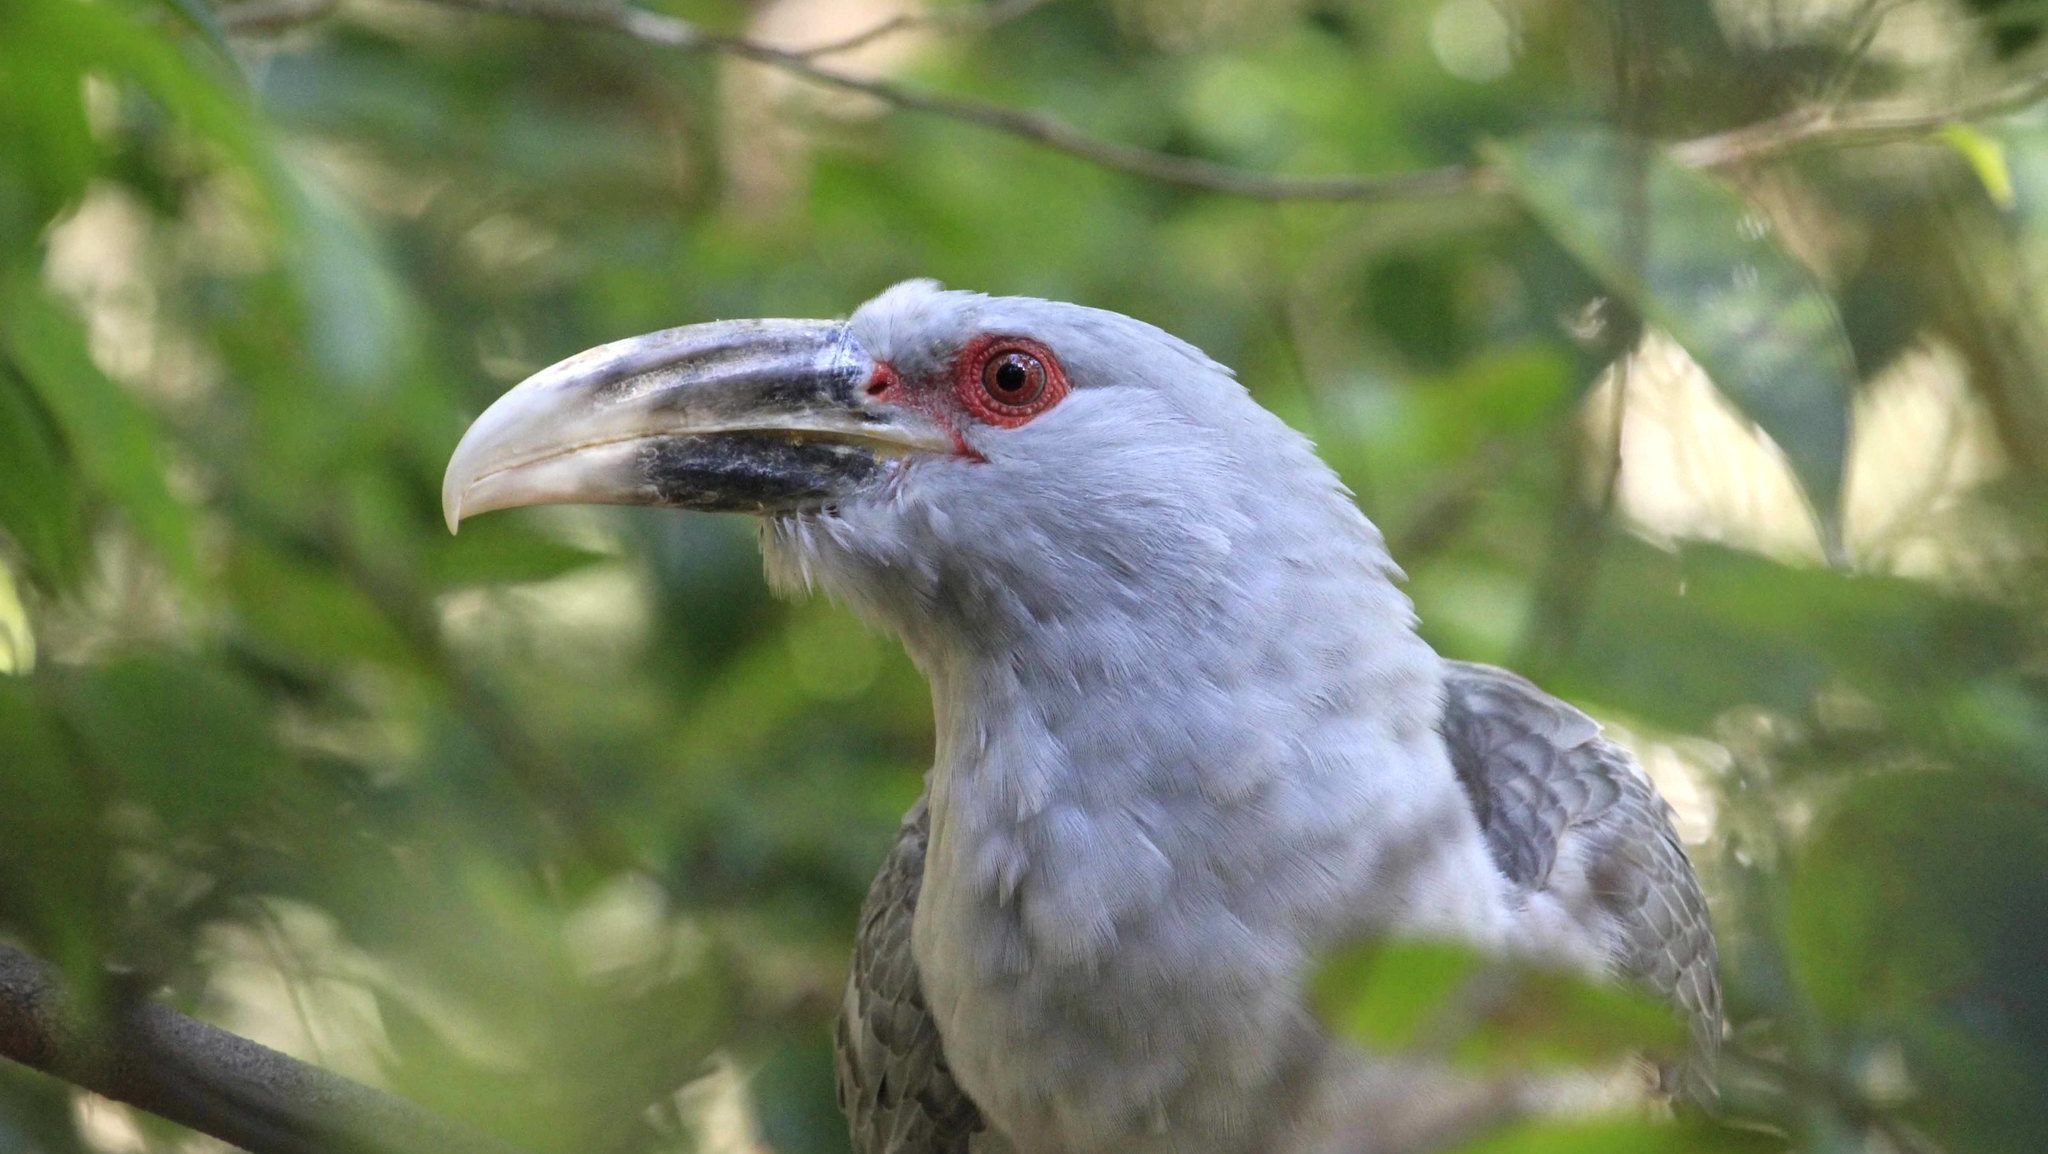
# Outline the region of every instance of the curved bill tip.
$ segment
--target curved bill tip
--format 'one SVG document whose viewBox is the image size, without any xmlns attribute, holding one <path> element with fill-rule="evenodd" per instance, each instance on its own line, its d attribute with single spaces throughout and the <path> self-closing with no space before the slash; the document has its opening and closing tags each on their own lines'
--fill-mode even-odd
<svg viewBox="0 0 2048 1154">
<path fill-rule="evenodd" d="M 610 405 L 589 395 L 594 383 L 550 369 L 508 392 L 475 420 L 452 453 L 442 483 L 442 511 L 450 532 L 455 534 L 466 517 L 497 510 L 537 505 L 586 503 L 652 503 L 643 459 L 646 447 L 659 437 L 666 422 L 658 407 L 653 412 L 636 405 Z"/>
<path fill-rule="evenodd" d="M 442 509 L 446 526 L 451 535 L 458 534 L 463 513 L 462 502 L 463 495 L 451 472 L 445 476 L 442 492 Z"/>
</svg>

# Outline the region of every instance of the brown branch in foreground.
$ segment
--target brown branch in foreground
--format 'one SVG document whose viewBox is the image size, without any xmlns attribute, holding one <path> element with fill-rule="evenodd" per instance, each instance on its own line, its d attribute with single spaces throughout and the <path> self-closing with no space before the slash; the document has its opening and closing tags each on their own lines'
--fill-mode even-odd
<svg viewBox="0 0 2048 1154">
<path fill-rule="evenodd" d="M 1162 183 L 1266 201 L 1370 202 L 1417 199 L 1465 194 L 1502 195 L 1510 190 L 1502 175 L 1485 165 L 1456 165 L 1389 174 L 1275 175 L 1099 138 L 1060 119 L 1037 111 L 907 87 L 820 64 L 817 58 L 897 31 L 910 25 L 887 21 L 852 40 L 796 52 L 746 38 L 710 32 L 679 18 L 615 3 L 566 0 L 421 0 L 438 6 L 584 26 L 620 34 L 648 44 L 692 52 L 717 52 L 759 63 L 826 87 L 865 95 L 895 109 L 927 113 L 1025 140 L 1108 169 Z M 2007 113 L 2048 98 L 2048 71 L 2001 89 L 1936 109 L 1894 100 L 1809 106 L 1748 126 L 1670 145 L 1666 153 L 1680 165 L 1698 169 L 1728 169 L 1775 160 L 1807 148 L 1864 146 L 1922 139 L 1945 126 Z M 1019 6 L 999 0 L 990 9 Z"/>
<path fill-rule="evenodd" d="M 90 1021 L 65 994 L 51 969 L 23 952 L 0 945 L 0 1055 L 257 1154 L 518 1154 L 513 1148 L 403 1101 L 140 998 L 120 1000 Z"/>
</svg>

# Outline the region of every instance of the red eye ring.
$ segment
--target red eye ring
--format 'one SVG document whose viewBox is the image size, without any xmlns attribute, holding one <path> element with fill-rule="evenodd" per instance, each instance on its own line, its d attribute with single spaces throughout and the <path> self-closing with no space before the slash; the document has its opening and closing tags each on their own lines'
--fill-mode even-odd
<svg viewBox="0 0 2048 1154">
<path fill-rule="evenodd" d="M 985 423 L 1001 427 L 1018 427 L 1064 398 L 1070 386 L 1058 361 L 1042 344 L 1024 337 L 985 336 L 971 343 L 956 360 L 955 395 L 970 414 Z"/>
</svg>

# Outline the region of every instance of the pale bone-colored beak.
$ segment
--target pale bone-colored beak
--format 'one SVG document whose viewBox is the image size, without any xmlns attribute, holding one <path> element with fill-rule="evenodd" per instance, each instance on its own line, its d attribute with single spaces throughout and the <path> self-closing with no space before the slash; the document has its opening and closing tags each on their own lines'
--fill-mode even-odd
<svg viewBox="0 0 2048 1154">
<path fill-rule="evenodd" d="M 870 399 L 864 389 L 876 366 L 842 321 L 748 320 L 709 323 L 662 331 L 599 346 L 541 371 L 507 392 L 472 424 L 450 459 L 443 485 L 443 511 L 452 533 L 466 515 L 521 506 L 574 503 L 667 505 L 681 508 L 767 512 L 825 506 L 883 475 L 891 458 L 954 450 L 951 438 L 940 423 L 911 409 Z"/>
</svg>

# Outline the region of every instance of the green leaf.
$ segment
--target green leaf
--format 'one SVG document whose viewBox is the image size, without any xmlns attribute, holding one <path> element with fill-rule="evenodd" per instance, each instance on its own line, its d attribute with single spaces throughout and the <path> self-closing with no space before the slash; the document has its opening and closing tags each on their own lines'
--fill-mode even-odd
<svg viewBox="0 0 2048 1154">
<path fill-rule="evenodd" d="M 1515 974 L 1481 1021 L 1453 1051 L 1454 1056 L 1467 1063 L 1505 1068 L 1599 1065 L 1639 1053 L 1682 1055 L 1687 1041 L 1678 1014 L 1639 991 L 1559 968 L 1526 968 Z"/>
<path fill-rule="evenodd" d="M 1344 951 L 1326 962 L 1312 983 L 1312 1001 L 1325 1021 L 1353 1039 L 1379 1050 L 1404 1051 L 1423 1043 L 1429 1027 L 1466 986 L 1489 967 L 1489 960 L 1469 946 L 1435 941 L 1387 941 Z"/>
<path fill-rule="evenodd" d="M 0 674 L 26 674 L 34 668 L 36 657 L 35 638 L 11 570 L 0 560 Z"/>
<path fill-rule="evenodd" d="M 1329 961 L 1312 982 L 1312 1000 L 1325 1019 L 1345 1035 L 1378 1051 L 1399 1052 L 1425 1047 L 1472 1066 L 1515 1068 L 1595 1066 L 1641 1052 L 1676 1053 L 1684 1046 L 1683 1028 L 1675 1012 L 1636 991 L 1588 975 L 1524 960 L 1494 958 L 1460 944 L 1424 941 L 1386 941 L 1351 950 Z"/>
<path fill-rule="evenodd" d="M 1959 123 L 1945 126 L 1938 135 L 1968 163 L 1994 204 L 2009 211 L 2017 205 L 2017 193 L 2004 142 L 1997 136 L 1977 126 Z"/>
<path fill-rule="evenodd" d="M 231 558 L 226 578 L 242 617 L 255 631 L 289 651 L 323 663 L 346 658 L 399 663 L 409 656 L 405 640 L 364 593 L 329 568 L 307 563 L 244 538 Z"/>
<path fill-rule="evenodd" d="M 1908 1078 L 1920 1092 L 1903 1109 L 1945 1149 L 2016 1150 L 2034 1148 L 2048 1128 L 2048 1103 L 2037 1090 L 2048 1080 L 2048 829 L 2048 793 L 2026 779 L 1995 772 L 1906 770 L 1858 780 L 1824 814 L 1788 879 L 1787 940 L 1793 971 L 1815 1004 L 1850 1036 L 1886 1038 L 1902 1048 Z"/>
<path fill-rule="evenodd" d="M 266 785 L 285 760 L 271 735 L 264 701 L 248 687 L 213 667 L 174 655 L 132 658 L 63 678 L 58 684 L 57 705 L 100 772 L 121 785 L 124 799 L 141 802 L 175 826 L 187 830 L 217 826 L 265 795 Z"/>
<path fill-rule="evenodd" d="M 170 494 L 155 422 L 134 397 L 103 374 L 91 360 L 81 327 L 27 276 L 21 274 L 0 291 L 0 340 L 54 417 L 90 486 L 123 508 L 143 537 L 156 547 L 175 572 L 189 579 L 197 568 L 191 544 L 187 509 Z"/>
<path fill-rule="evenodd" d="M 0 42 L 36 44 L 51 68 L 68 69 L 76 82 L 87 72 L 104 70 L 115 77 L 134 81 L 189 127 L 223 148 L 239 163 L 266 180 L 271 167 L 259 121 L 246 102 L 189 59 L 124 3 L 85 4 L 70 0 L 14 0 L 0 8 Z"/>
<path fill-rule="evenodd" d="M 1885 704 L 1895 725 L 1937 710 L 1943 690 L 2000 668 L 2018 656 L 2019 626 L 2012 615 L 1998 606 L 1943 594 L 1923 583 L 1888 577 L 1782 565 L 1744 552 L 1700 544 L 1670 552 L 1620 534 L 1603 542 L 1598 577 L 1572 658 L 1557 674 L 1556 691 L 1593 700 L 1677 729 L 1701 729 L 1731 707 L 1754 704 L 1793 714 L 1804 712 L 1820 689 L 1838 683 Z"/>
<path fill-rule="evenodd" d="M 1694 1120 L 1656 1121 L 1639 1118 L 1535 1121 L 1499 1131 L 1475 1142 L 1455 1148 L 1455 1154 L 1769 1154 L 1787 1149 L 1786 1143 L 1761 1134 L 1727 1129 Z"/>
<path fill-rule="evenodd" d="M 536 534 L 520 526 L 517 518 L 481 518 L 465 524 L 459 537 L 435 539 L 426 559 L 426 568 L 436 588 L 452 588 L 474 585 L 544 581 L 567 574 L 610 559 L 607 555 Z"/>
<path fill-rule="evenodd" d="M 79 200 L 101 161 L 87 121 L 82 79 L 60 52 L 44 50 L 45 46 L 10 28 L 4 13 L 0 16 L 0 42 L 10 46 L 4 73 L 0 73 L 0 152 L 9 162 L 0 166 L 0 254 L 12 249 L 16 259 L 32 260 L 31 249 L 50 223 Z"/>
<path fill-rule="evenodd" d="M 1556 240 L 1647 320 L 1668 332 L 1697 360 L 1719 389 L 1780 447 L 1819 515 L 1826 539 L 1836 548 L 1855 365 L 1834 304 L 1815 277 L 1771 240 L 1768 221 L 1730 190 L 1654 151 L 1638 157 L 1623 139 L 1605 128 L 1550 129 L 1490 151 L 1529 210 Z"/>
<path fill-rule="evenodd" d="M 1841 1017 L 1905 1016 L 1983 985 L 2013 983 L 1993 1004 L 2016 998 L 2045 1009 L 2036 1015 L 2048 1027 L 2048 970 L 2037 950 L 2048 945 L 2048 793 L 2021 779 L 1987 772 L 1895 772 L 1856 783 L 1827 811 L 1792 878 L 1792 956 L 1798 972 L 1820 1006 Z M 1959 844 L 1971 847 L 1966 855 L 1951 852 Z"/>
<path fill-rule="evenodd" d="M 110 855 L 96 780 L 73 766 L 62 734 L 43 701 L 41 678 L 0 678 L 0 803 L 0 929 L 21 934 L 40 955 L 73 971 L 88 965 L 96 969 L 110 912 L 102 892 Z"/>
<path fill-rule="evenodd" d="M 35 392 L 15 371 L 11 361 L 0 355 L 0 525 L 20 549 L 39 580 L 58 589 L 71 585 L 82 572 L 90 548 L 83 499 L 64 440 Z"/>
</svg>

